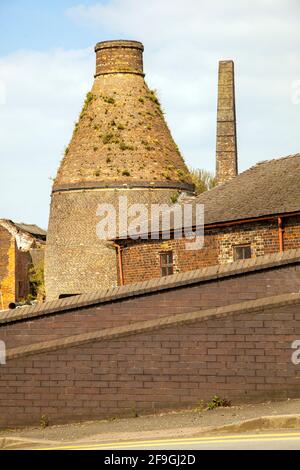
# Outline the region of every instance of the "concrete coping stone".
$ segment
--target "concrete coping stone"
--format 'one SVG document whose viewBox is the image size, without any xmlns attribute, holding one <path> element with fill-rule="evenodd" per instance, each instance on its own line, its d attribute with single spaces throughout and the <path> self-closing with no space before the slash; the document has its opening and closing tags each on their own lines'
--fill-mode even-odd
<svg viewBox="0 0 300 470">
<path fill-rule="evenodd" d="M 171 325 L 178 326 L 195 322 L 200 320 L 205 321 L 242 314 L 257 312 L 264 312 L 267 310 L 286 305 L 300 304 L 300 293 L 292 293 L 290 294 L 283 294 L 276 296 L 272 296 L 225 306 L 204 310 L 187 313 L 176 314 L 158 319 L 137 322 L 119 327 L 113 327 L 100 330 L 94 332 L 75 335 L 60 339 L 37 343 L 21 347 L 18 347 L 7 350 L 6 358 L 9 360 L 41 353 L 53 351 L 69 347 L 73 347 L 89 343 L 95 341 L 101 341 L 114 339 L 126 336 L 148 332 L 163 328 Z"/>
<path fill-rule="evenodd" d="M 185 286 L 207 282 L 232 276 L 246 275 L 256 271 L 264 270 L 291 264 L 296 264 L 300 262 L 300 249 L 295 249 L 284 252 L 272 254 L 231 263 L 224 265 L 209 266 L 204 268 L 145 281 L 140 283 L 114 287 L 62 299 L 41 303 L 31 306 L 0 312 L 0 327 L 4 324 L 17 321 L 24 321 L 46 315 L 63 313 L 85 307 L 90 307 L 99 305 L 105 303 L 119 301 L 133 297 L 152 294 L 165 290 L 180 288 Z"/>
</svg>

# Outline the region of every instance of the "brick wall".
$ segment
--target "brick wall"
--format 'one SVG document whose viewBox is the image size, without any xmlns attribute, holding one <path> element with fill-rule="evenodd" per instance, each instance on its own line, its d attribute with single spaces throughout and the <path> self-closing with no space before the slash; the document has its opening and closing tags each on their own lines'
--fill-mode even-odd
<svg viewBox="0 0 300 470">
<path fill-rule="evenodd" d="M 208 266 L 233 262 L 233 246 L 241 244 L 251 244 L 251 250 L 253 258 L 273 253 L 279 252 L 279 242 L 277 221 L 266 221 L 215 229 L 205 230 L 205 238 L 203 250 L 186 250 L 186 239 L 156 240 L 146 240 L 120 242 L 124 246 L 122 254 L 124 283 L 129 284 L 160 277 L 160 253 L 166 251 L 173 250 L 174 272 L 184 272 Z M 300 247 L 300 217 L 284 218 L 284 244 L 285 250 Z"/>
<path fill-rule="evenodd" d="M 96 54 L 96 76 L 103 74 L 120 72 L 130 72 L 143 75 L 143 57 L 142 59 L 143 46 L 141 43 L 134 41 L 105 41 L 107 42 L 98 43 L 95 48 Z"/>
<path fill-rule="evenodd" d="M 209 400 L 215 393 L 234 402 L 287 397 L 300 397 L 300 367 L 291 362 L 291 343 L 299 337 L 300 315 L 300 295 L 290 295 L 268 302 L 262 300 L 240 304 L 233 309 L 229 307 L 196 315 L 187 314 L 171 321 L 155 321 L 139 330 L 120 333 L 114 332 L 109 336 L 87 341 L 79 338 L 68 345 L 62 343 L 52 352 L 50 342 L 42 352 L 18 351 L 19 357 L 8 359 L 7 364 L 1 366 L 0 385 L 0 425 L 34 424 L 39 422 L 42 415 L 47 416 L 51 423 L 126 415 L 194 406 L 201 400 Z"/>
<path fill-rule="evenodd" d="M 16 247 L 14 238 L 11 235 L 5 228 L 0 225 L 0 291 L 2 292 L 3 300 L 3 304 L 4 308 L 7 308 L 9 303 L 15 300 L 15 292 L 16 288 L 15 281 L 15 259 Z M 0 311 L 2 308 L 2 301 L 0 295 Z"/>
<path fill-rule="evenodd" d="M 285 293 L 298 292 L 300 288 L 300 260 L 299 262 L 267 268 L 259 267 L 254 271 L 247 273 L 243 270 L 234 273 L 235 262 L 231 265 L 233 272 L 228 271 L 225 276 L 217 279 L 206 280 L 205 277 L 194 284 L 180 286 L 175 283 L 174 287 L 160 291 L 155 290 L 151 292 L 143 291 L 127 298 L 118 298 L 113 301 L 102 299 L 88 307 L 77 308 L 75 303 L 74 308 L 58 311 L 53 309 L 52 313 L 34 313 L 32 318 L 26 318 L 27 308 L 8 312 L 6 318 L 10 321 L 0 324 L 0 339 L 4 340 L 8 348 L 22 346 L 48 340 L 62 338 L 77 334 L 91 332 L 102 329 L 130 324 L 139 321 L 158 319 L 169 315 L 213 308 Z M 20 315 L 19 319 L 13 321 L 15 315 Z M 48 303 L 41 306 L 47 308 Z M 61 303 L 68 302 L 66 298 Z"/>
<path fill-rule="evenodd" d="M 19 301 L 27 298 L 28 294 L 30 293 L 29 272 L 32 263 L 31 256 L 29 251 L 24 251 L 16 250 L 16 275 L 15 273 L 16 281 L 16 300 Z"/>
</svg>

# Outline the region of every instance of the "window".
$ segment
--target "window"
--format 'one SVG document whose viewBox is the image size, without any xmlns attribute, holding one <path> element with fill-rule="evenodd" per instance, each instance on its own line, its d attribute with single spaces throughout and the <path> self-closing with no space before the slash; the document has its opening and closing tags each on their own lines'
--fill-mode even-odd
<svg viewBox="0 0 300 470">
<path fill-rule="evenodd" d="M 173 255 L 172 251 L 168 251 L 160 254 L 160 260 L 161 276 L 173 275 Z"/>
<path fill-rule="evenodd" d="M 233 249 L 233 255 L 234 261 L 239 260 L 241 260 L 251 258 L 251 245 L 240 245 L 238 246 L 234 246 Z"/>
</svg>

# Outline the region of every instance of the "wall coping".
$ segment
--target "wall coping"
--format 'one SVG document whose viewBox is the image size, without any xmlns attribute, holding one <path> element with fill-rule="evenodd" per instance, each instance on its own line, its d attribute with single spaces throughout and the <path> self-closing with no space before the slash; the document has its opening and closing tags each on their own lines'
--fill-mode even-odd
<svg viewBox="0 0 300 470">
<path fill-rule="evenodd" d="M 232 276 L 244 275 L 263 270 L 294 264 L 300 263 L 300 249 L 295 249 L 280 253 L 280 252 L 264 256 L 238 261 L 224 265 L 218 265 L 196 270 L 176 274 L 139 283 L 120 286 L 62 299 L 42 303 L 38 303 L 32 306 L 24 307 L 13 310 L 7 310 L 0 313 L 0 327 L 4 324 L 12 322 L 31 320 L 46 315 L 64 313 L 70 311 L 94 306 L 105 303 L 124 300 L 130 298 L 182 287 L 195 284 L 203 283 L 215 280 L 220 280 Z"/>
<path fill-rule="evenodd" d="M 56 340 L 52 340 L 14 348 L 7 350 L 6 359 L 9 360 L 41 353 L 49 352 L 70 347 L 75 347 L 95 341 L 102 341 L 116 339 L 122 337 L 153 331 L 170 326 L 178 326 L 195 322 L 199 320 L 203 321 L 242 314 L 264 311 L 283 306 L 300 304 L 300 292 L 267 297 L 235 304 L 187 313 L 176 314 L 158 319 L 136 322 L 132 324 L 119 327 L 108 328 L 89 333 L 80 334 Z"/>
</svg>

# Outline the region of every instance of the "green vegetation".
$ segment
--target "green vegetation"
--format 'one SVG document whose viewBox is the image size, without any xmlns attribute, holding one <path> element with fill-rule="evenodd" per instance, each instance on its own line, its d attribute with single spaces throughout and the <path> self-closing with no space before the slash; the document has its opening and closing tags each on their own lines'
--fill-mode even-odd
<svg viewBox="0 0 300 470">
<path fill-rule="evenodd" d="M 120 130 L 124 130 L 125 129 L 124 124 L 123 126 L 120 122 L 117 126 L 117 129 Z"/>
<path fill-rule="evenodd" d="M 82 118 L 86 111 L 90 103 L 93 101 L 94 97 L 93 93 L 89 92 L 88 92 L 86 96 L 85 100 L 80 116 L 80 118 Z"/>
<path fill-rule="evenodd" d="M 149 144 L 150 143 L 144 140 L 141 141 L 141 142 L 145 147 L 145 149 L 149 151 L 154 150 L 154 147 L 153 147 Z"/>
<path fill-rule="evenodd" d="M 49 419 L 46 415 L 42 415 L 40 419 L 40 425 L 42 429 L 43 427 L 43 429 L 49 426 Z"/>
<path fill-rule="evenodd" d="M 216 396 L 213 397 L 212 400 L 207 403 L 207 408 L 208 410 L 212 410 L 219 407 L 229 407 L 231 406 L 231 402 L 225 399 L 223 399 L 216 395 Z"/>
<path fill-rule="evenodd" d="M 148 96 L 149 99 L 153 102 L 159 106 L 160 106 L 160 103 L 156 93 L 157 93 L 156 90 L 150 90 L 150 92 Z"/>
<path fill-rule="evenodd" d="M 115 104 L 115 99 L 113 97 L 109 96 L 101 95 L 101 97 L 103 100 L 105 102 L 109 104 Z"/>
<path fill-rule="evenodd" d="M 171 180 L 171 177 L 169 173 L 167 172 L 162 172 L 162 176 L 168 180 Z"/>
<path fill-rule="evenodd" d="M 177 192 L 171 196 L 170 199 L 171 203 L 174 204 L 177 202 L 180 194 L 180 192 Z"/>
<path fill-rule="evenodd" d="M 191 175 L 192 181 L 195 186 L 196 193 L 199 194 L 204 192 L 205 191 L 212 189 L 216 184 L 215 176 L 210 172 L 206 170 L 200 169 L 196 169 L 190 168 L 189 170 Z"/>
<path fill-rule="evenodd" d="M 123 170 L 122 173 L 123 176 L 130 176 L 130 172 L 127 170 Z"/>
<path fill-rule="evenodd" d="M 102 140 L 104 144 L 107 144 L 111 142 L 113 138 L 114 137 L 112 133 L 107 133 L 102 136 Z"/>
<path fill-rule="evenodd" d="M 134 147 L 130 145 L 128 145 L 123 142 L 120 143 L 120 148 L 122 151 L 129 150 L 134 150 Z"/>
<path fill-rule="evenodd" d="M 212 410 L 216 408 L 223 407 L 230 407 L 232 403 L 228 400 L 215 395 L 210 401 L 206 402 L 204 400 L 200 400 L 197 405 L 196 407 L 196 411 L 199 412 L 207 411 L 208 410 Z"/>
<path fill-rule="evenodd" d="M 43 299 L 45 297 L 45 293 L 44 270 L 44 263 L 41 259 L 41 261 L 35 265 L 32 265 L 29 271 L 30 293 L 28 297 L 29 300 Z"/>
</svg>

